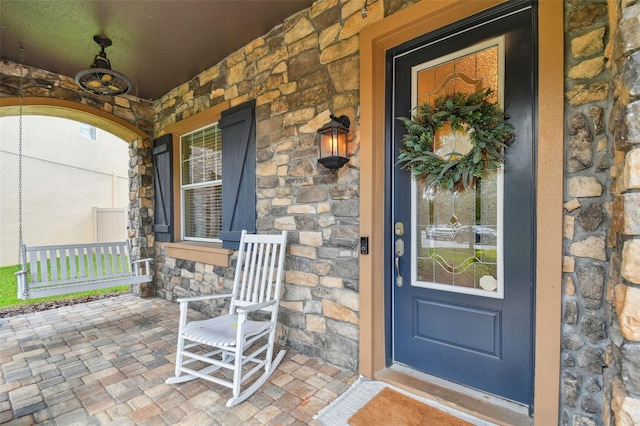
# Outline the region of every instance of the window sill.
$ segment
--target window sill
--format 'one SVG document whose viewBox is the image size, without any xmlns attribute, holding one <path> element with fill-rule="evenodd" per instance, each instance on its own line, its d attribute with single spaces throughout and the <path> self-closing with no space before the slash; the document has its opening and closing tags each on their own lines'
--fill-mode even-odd
<svg viewBox="0 0 640 426">
<path fill-rule="evenodd" d="M 165 243 L 167 250 L 167 256 L 174 258 L 199 262 L 221 266 L 228 267 L 230 263 L 230 258 L 233 253 L 233 250 L 222 248 L 221 243 L 212 243 L 189 241 L 182 241 L 174 243 Z"/>
</svg>

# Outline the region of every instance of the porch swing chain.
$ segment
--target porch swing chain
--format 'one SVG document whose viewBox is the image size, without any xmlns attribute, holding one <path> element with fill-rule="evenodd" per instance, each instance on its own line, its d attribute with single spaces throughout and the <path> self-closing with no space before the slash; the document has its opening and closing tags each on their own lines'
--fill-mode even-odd
<svg viewBox="0 0 640 426">
<path fill-rule="evenodd" d="M 135 241 L 137 242 L 138 252 L 138 256 L 142 256 L 142 245 L 140 240 L 143 233 L 143 222 L 141 216 L 141 200 L 142 196 L 140 195 L 140 199 L 138 201 L 138 205 L 137 224 L 138 228 L 135 234 Z M 139 195 L 143 184 L 141 173 L 137 173 L 137 183 L 138 185 L 137 192 Z M 138 83 L 136 80 L 135 85 L 136 94 L 135 92 L 136 102 L 140 102 L 138 90 Z M 136 128 L 139 128 L 139 121 L 136 115 Z M 140 140 L 138 136 L 137 142 L 140 143 Z"/>
<path fill-rule="evenodd" d="M 23 152 L 23 81 L 24 47 L 20 47 L 20 67 L 19 90 L 19 126 L 18 167 L 18 236 L 18 261 L 21 266 L 23 263 L 23 252 L 22 248 L 24 243 L 23 236 L 23 203 L 22 190 L 23 184 L 22 180 Z"/>
</svg>

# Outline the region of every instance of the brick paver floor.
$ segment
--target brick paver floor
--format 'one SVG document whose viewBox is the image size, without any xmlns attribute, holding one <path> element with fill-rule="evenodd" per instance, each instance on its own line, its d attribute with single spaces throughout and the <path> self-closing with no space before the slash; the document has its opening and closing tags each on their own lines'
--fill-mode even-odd
<svg viewBox="0 0 640 426">
<path fill-rule="evenodd" d="M 68 425 L 116 424 L 160 425 L 164 424 L 205 425 L 284 425 L 313 423 L 312 417 L 350 387 L 357 377 L 354 373 L 342 370 L 313 358 L 288 350 L 284 359 L 263 387 L 244 402 L 230 409 L 224 405 L 231 395 L 231 390 L 203 380 L 197 380 L 169 386 L 164 381 L 173 374 L 179 305 L 159 298 L 143 299 L 129 294 L 117 297 L 45 311 L 0 319 L 0 423 Z M 192 311 L 191 315 L 201 315 Z"/>
</svg>

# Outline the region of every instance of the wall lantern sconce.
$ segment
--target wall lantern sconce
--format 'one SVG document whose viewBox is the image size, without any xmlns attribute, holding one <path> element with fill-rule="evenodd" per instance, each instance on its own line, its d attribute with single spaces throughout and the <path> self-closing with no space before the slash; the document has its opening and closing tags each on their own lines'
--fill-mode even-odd
<svg viewBox="0 0 640 426">
<path fill-rule="evenodd" d="M 331 121 L 322 127 L 317 132 L 319 137 L 320 153 L 319 163 L 334 172 L 338 169 L 350 161 L 346 156 L 347 150 L 347 142 L 350 124 L 350 119 L 345 115 L 338 117 L 330 115 Z"/>
<path fill-rule="evenodd" d="M 131 89 L 131 84 L 127 77 L 120 73 L 112 70 L 110 63 L 105 52 L 105 48 L 112 45 L 112 41 L 107 37 L 96 35 L 93 40 L 101 47 L 101 51 L 96 55 L 90 68 L 78 72 L 75 78 L 77 84 L 86 91 L 98 95 L 104 95 L 113 96 L 126 94 Z"/>
</svg>

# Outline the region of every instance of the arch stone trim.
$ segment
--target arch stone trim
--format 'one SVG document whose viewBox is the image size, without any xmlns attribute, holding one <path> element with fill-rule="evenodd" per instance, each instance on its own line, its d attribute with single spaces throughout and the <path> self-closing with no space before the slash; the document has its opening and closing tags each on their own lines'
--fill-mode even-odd
<svg viewBox="0 0 640 426">
<path fill-rule="evenodd" d="M 100 128 L 113 134 L 130 143 L 138 139 L 149 139 L 150 135 L 129 122 L 106 111 L 102 110 L 83 104 L 66 100 L 49 98 L 35 97 L 23 97 L 23 115 L 43 115 L 69 119 L 86 123 Z M 15 116 L 19 115 L 19 104 L 20 102 L 18 97 L 8 97 L 6 98 L 0 98 L 0 117 L 9 116 Z"/>
</svg>

